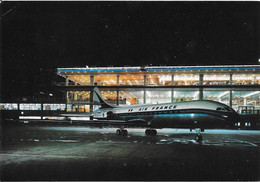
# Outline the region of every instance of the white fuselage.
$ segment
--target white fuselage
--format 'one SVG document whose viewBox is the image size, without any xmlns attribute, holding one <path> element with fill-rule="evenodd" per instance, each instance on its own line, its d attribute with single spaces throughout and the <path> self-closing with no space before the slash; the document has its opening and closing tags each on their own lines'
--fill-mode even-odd
<svg viewBox="0 0 260 182">
<path fill-rule="evenodd" d="M 107 113 L 109 112 L 113 112 L 113 114 L 135 113 L 136 113 L 160 111 L 179 110 L 196 109 L 204 109 L 208 110 L 217 111 L 217 108 L 221 108 L 221 111 L 225 112 L 229 112 L 233 110 L 229 109 L 222 104 L 217 102 L 207 101 L 202 101 L 198 100 L 200 101 L 193 101 L 179 102 L 171 103 L 159 104 L 139 105 L 127 106 L 123 106 L 112 108 L 106 108 L 97 110 L 94 114 L 94 118 L 98 119 L 102 119 L 107 118 Z"/>
</svg>

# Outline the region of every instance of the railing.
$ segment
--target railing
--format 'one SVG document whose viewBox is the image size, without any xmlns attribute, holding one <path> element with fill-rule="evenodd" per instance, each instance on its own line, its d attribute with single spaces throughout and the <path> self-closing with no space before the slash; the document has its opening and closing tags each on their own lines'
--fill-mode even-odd
<svg viewBox="0 0 260 182">
<path fill-rule="evenodd" d="M 119 84 L 112 82 L 102 82 L 96 83 L 96 82 L 92 85 L 96 86 L 144 86 L 144 84 L 143 80 L 142 82 L 129 81 L 127 82 L 120 82 Z M 256 85 L 260 85 L 259 83 L 250 83 L 236 82 L 232 82 L 232 84 L 228 81 L 203 81 L 203 84 L 201 85 L 211 85 L 213 86 L 218 85 L 223 86 L 228 85 L 250 85 L 248 86 Z M 193 82 L 189 83 L 185 82 L 176 82 L 175 80 L 173 84 L 169 83 L 165 84 L 163 84 L 155 82 L 153 83 L 149 82 L 145 84 L 145 86 L 172 86 L 170 85 L 177 86 L 196 86 L 200 85 L 199 82 Z M 70 83 L 67 85 L 66 84 L 65 82 L 57 82 L 53 85 L 60 86 L 90 86 L 91 85 L 89 82 L 77 83 Z"/>
</svg>

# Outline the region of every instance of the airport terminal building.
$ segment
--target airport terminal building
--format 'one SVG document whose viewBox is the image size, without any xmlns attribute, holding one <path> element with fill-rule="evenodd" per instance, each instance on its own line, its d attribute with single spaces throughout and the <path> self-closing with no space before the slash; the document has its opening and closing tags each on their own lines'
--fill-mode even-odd
<svg viewBox="0 0 260 182">
<path fill-rule="evenodd" d="M 232 107 L 237 111 L 241 113 L 246 112 L 252 114 L 259 114 L 260 106 L 260 65 L 226 65 L 224 66 L 165 66 L 109 67 L 100 67 L 62 68 L 57 69 L 57 75 L 64 77 L 64 82 L 59 84 L 60 89 L 66 92 L 66 111 L 79 113 L 83 112 L 87 112 L 91 113 L 100 106 L 93 104 L 93 87 L 99 87 L 102 95 L 107 102 L 118 105 L 148 104 L 165 103 L 196 100 L 214 100 L 228 105 Z"/>
</svg>

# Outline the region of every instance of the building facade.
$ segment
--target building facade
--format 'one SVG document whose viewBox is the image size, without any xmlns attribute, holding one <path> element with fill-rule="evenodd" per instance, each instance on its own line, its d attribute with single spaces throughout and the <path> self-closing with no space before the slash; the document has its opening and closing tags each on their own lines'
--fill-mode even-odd
<svg viewBox="0 0 260 182">
<path fill-rule="evenodd" d="M 113 67 L 96 67 L 74 68 L 58 68 L 56 73 L 64 78 L 64 82 L 59 84 L 61 89 L 65 91 L 67 103 L 66 108 L 67 112 L 92 112 L 99 107 L 93 103 L 93 87 L 99 87 L 102 95 L 107 102 L 118 105 L 149 104 L 197 100 L 214 100 L 229 105 L 239 112 L 259 112 L 260 108 L 260 65 L 226 65 L 224 66 L 169 66 Z"/>
</svg>

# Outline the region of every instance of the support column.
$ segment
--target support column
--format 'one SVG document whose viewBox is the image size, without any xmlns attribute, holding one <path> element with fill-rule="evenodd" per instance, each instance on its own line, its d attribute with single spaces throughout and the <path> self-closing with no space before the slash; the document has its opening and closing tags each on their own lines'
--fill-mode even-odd
<svg viewBox="0 0 260 182">
<path fill-rule="evenodd" d="M 65 96 L 66 102 L 65 107 L 66 105 L 65 112 L 67 112 L 68 98 L 68 94 L 69 94 L 67 90 L 65 93 L 66 95 Z M 67 78 L 66 76 L 65 82 L 65 86 L 68 86 L 69 82 L 68 76 Z"/>
<path fill-rule="evenodd" d="M 119 90 L 118 87 L 116 92 L 117 96 L 116 104 L 119 105 L 119 96 L 120 98 L 119 94 Z"/>
<path fill-rule="evenodd" d="M 229 82 L 231 82 L 228 84 L 233 85 L 233 82 L 232 84 L 233 80 L 232 78 L 233 76 L 234 75 L 230 74 Z"/>
<path fill-rule="evenodd" d="M 230 92 L 229 95 L 229 106 L 232 107 L 232 90 L 228 91 Z"/>
<path fill-rule="evenodd" d="M 90 77 L 90 85 L 93 86 L 94 86 L 94 76 L 92 74 Z"/>
<path fill-rule="evenodd" d="M 203 85 L 203 79 L 204 75 L 203 74 L 199 74 L 199 85 Z"/>
<path fill-rule="evenodd" d="M 43 100 L 42 98 L 41 105 L 41 121 L 43 118 L 43 111 L 44 113 L 43 108 Z"/>
<path fill-rule="evenodd" d="M 68 86 L 69 80 L 67 76 L 65 79 L 65 86 Z"/>
<path fill-rule="evenodd" d="M 172 75 L 171 81 L 171 85 L 174 85 L 174 75 Z"/>
<path fill-rule="evenodd" d="M 144 89 L 143 102 L 143 104 L 146 104 L 146 89 Z"/>
<path fill-rule="evenodd" d="M 243 105 L 246 106 L 247 106 L 247 99 L 245 97 L 243 100 Z"/>
<path fill-rule="evenodd" d="M 93 113 L 94 109 L 93 106 L 94 108 L 94 102 L 93 104 L 94 100 L 93 95 L 94 97 L 93 91 L 93 87 L 90 92 L 90 113 Z M 93 116 L 90 116 L 90 120 L 93 120 Z"/>
<path fill-rule="evenodd" d="M 18 101 L 17 106 L 18 113 L 20 114 L 20 101 Z"/>
<path fill-rule="evenodd" d="M 119 80 L 120 76 L 118 74 L 117 76 L 117 87 L 119 84 Z"/>
<path fill-rule="evenodd" d="M 174 95 L 174 89 L 172 87 L 171 92 L 171 103 L 173 103 Z"/>
<path fill-rule="evenodd" d="M 147 76 L 148 75 L 144 75 L 144 86 L 146 86 L 146 82 L 147 78 L 146 80 Z"/>
<path fill-rule="evenodd" d="M 203 100 L 203 88 L 199 88 L 199 100 Z"/>
</svg>

